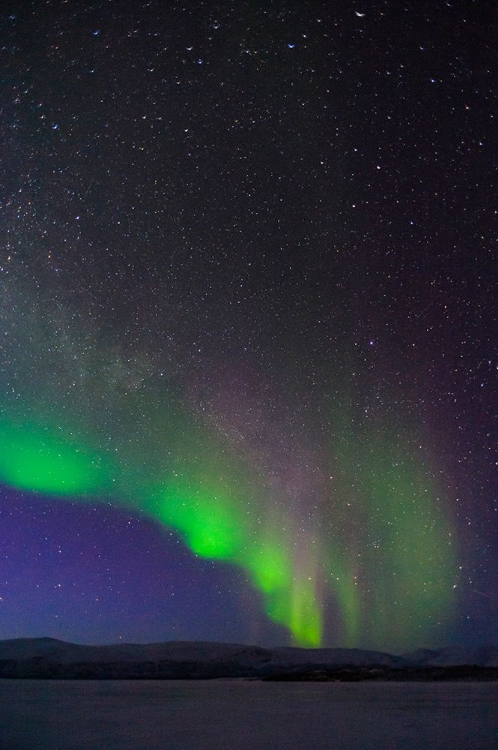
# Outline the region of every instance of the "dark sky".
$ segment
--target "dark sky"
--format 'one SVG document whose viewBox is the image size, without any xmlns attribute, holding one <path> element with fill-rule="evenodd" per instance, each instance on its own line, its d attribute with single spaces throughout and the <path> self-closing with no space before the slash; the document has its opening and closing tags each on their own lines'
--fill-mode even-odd
<svg viewBox="0 0 498 750">
<path fill-rule="evenodd" d="M 497 293 L 497 7 L 479 0 L 368 3 L 241 0 L 237 2 L 26 2 L 1 6 L 0 311 L 0 638 L 46 635 L 85 643 L 190 639 L 404 649 L 447 644 L 496 642 L 498 607 Z"/>
</svg>

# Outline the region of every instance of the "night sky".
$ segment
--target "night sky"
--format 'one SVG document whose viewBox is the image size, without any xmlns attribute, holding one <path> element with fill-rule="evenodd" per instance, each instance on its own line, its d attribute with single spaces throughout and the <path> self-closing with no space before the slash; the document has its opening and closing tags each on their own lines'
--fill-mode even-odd
<svg viewBox="0 0 498 750">
<path fill-rule="evenodd" d="M 367 647 L 397 652 L 423 646 L 495 643 L 498 621 L 497 276 L 497 6 L 481 0 L 335 2 L 252 0 L 233 2 L 28 1 L 1 3 L 0 188 L 0 638 L 50 636 L 83 643 L 200 639 L 278 645 Z"/>
</svg>

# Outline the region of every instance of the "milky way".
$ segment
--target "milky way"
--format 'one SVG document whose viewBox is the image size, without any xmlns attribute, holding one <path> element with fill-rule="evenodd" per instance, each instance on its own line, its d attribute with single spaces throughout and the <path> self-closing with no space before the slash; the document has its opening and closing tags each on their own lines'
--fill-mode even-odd
<svg viewBox="0 0 498 750">
<path fill-rule="evenodd" d="M 242 3 L 228 8 L 154 3 L 131 10 L 126 3 L 81 3 L 75 11 L 54 1 L 41 12 L 35 2 L 2 17 L 3 65 L 8 72 L 3 111 L 1 298 L 0 480 L 3 484 L 0 597 L 0 637 L 48 635 L 87 642 L 200 638 L 249 642 L 372 647 L 390 650 L 489 639 L 497 604 L 496 503 L 496 338 L 494 320 L 496 213 L 493 204 L 492 48 L 484 11 L 436 2 L 430 12 L 378 2 L 363 8 Z"/>
</svg>

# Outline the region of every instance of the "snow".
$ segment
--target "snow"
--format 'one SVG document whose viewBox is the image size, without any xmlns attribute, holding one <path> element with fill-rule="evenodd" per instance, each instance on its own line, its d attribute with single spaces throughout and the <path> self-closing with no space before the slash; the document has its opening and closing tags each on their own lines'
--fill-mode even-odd
<svg viewBox="0 0 498 750">
<path fill-rule="evenodd" d="M 404 654 L 402 658 L 414 664 L 421 666 L 445 666 L 474 665 L 490 667 L 498 667 L 498 649 L 491 646 L 471 647 L 455 646 L 451 646 L 435 650 L 421 650 L 408 654 Z"/>
<path fill-rule="evenodd" d="M 460 748 L 496 749 L 498 741 L 497 683 L 306 683 L 267 683 L 256 681 L 236 680 L 153 682 L 114 681 L 102 682 L 87 681 L 0 680 L 0 747 L 4 750 L 130 750 L 137 748 L 181 750 L 322 750 L 456 750 Z"/>
<path fill-rule="evenodd" d="M 106 646 L 89 646 L 73 644 L 49 638 L 19 639 L 0 641 L 0 659 L 26 659 L 36 657 L 43 657 L 51 661 L 67 664 L 73 662 L 132 662 L 165 660 L 178 662 L 182 661 L 212 663 L 234 660 L 246 665 L 268 663 L 280 666 L 300 666 L 310 664 L 337 665 L 352 664 L 363 666 L 372 664 L 390 666 L 399 662 L 399 658 L 380 652 L 351 649 L 327 649 L 279 648 L 267 649 L 255 646 L 209 642 L 187 642 L 175 641 L 152 644 L 118 644 Z"/>
</svg>

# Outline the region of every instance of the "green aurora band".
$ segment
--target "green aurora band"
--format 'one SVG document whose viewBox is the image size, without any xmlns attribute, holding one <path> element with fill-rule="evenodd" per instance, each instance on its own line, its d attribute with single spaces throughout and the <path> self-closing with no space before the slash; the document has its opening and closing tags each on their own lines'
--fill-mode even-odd
<svg viewBox="0 0 498 750">
<path fill-rule="evenodd" d="M 103 411 L 97 403 L 81 428 L 83 399 L 63 409 L 56 398 L 50 410 L 39 408 L 34 400 L 21 416 L 13 404 L 3 403 L 0 427 L 0 481 L 14 488 L 57 498 L 96 503 L 110 502 L 124 509 L 142 512 L 166 526 L 176 530 L 194 555 L 226 562 L 244 569 L 262 596 L 268 618 L 289 630 L 294 644 L 319 647 L 325 639 L 341 645 L 399 649 L 445 636 L 438 633 L 438 622 L 451 617 L 456 566 L 451 527 L 436 498 L 441 496 L 422 460 L 385 429 L 354 437 L 352 430 L 336 429 L 328 472 L 333 471 L 333 482 L 313 525 L 305 526 L 301 512 L 274 499 L 271 487 L 240 451 L 235 452 L 215 429 L 209 427 L 173 393 L 151 388 L 150 384 L 116 393 Z M 326 612 L 336 613 L 334 633 L 326 631 Z M 109 432 L 109 413 L 114 425 Z"/>
</svg>

